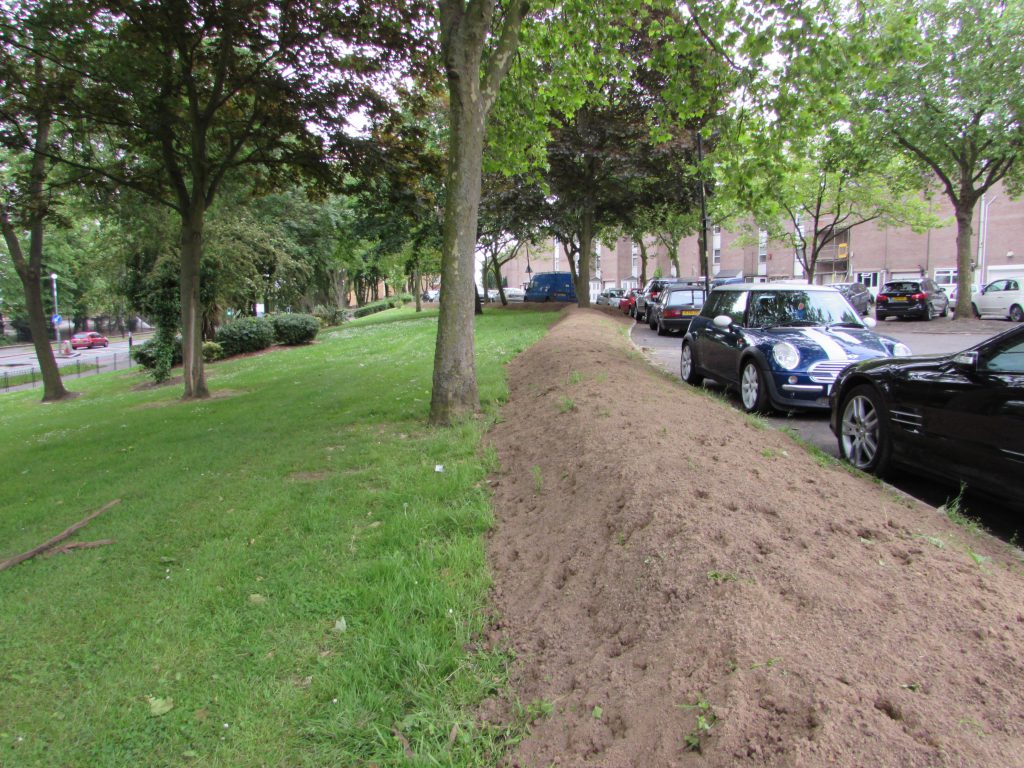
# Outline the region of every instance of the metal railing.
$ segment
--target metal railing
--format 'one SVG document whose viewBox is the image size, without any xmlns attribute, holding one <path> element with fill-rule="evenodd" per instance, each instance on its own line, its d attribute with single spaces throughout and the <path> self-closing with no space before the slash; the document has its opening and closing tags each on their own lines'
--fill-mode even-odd
<svg viewBox="0 0 1024 768">
<path fill-rule="evenodd" d="M 57 362 L 62 378 L 75 378 L 91 374 L 97 374 L 107 371 L 115 371 L 131 368 L 137 365 L 131 358 L 128 352 L 112 352 L 84 358 L 78 357 L 73 359 L 57 358 Z M 3 392 L 32 388 L 43 385 L 39 365 L 14 365 L 12 366 L 0 366 L 0 388 Z"/>
</svg>

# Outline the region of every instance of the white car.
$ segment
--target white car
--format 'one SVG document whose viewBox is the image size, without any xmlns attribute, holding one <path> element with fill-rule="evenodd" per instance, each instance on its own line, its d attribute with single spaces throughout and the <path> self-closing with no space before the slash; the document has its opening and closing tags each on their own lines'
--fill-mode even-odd
<svg viewBox="0 0 1024 768">
<path fill-rule="evenodd" d="M 617 307 L 621 298 L 625 295 L 625 289 L 609 288 L 601 292 L 596 299 L 595 304 L 600 305 L 605 305 Z"/>
<path fill-rule="evenodd" d="M 972 294 L 972 309 L 976 318 L 989 315 L 1012 319 L 1015 323 L 1024 320 L 1024 291 L 1020 288 L 1024 281 L 1012 278 L 993 281 L 979 291 Z"/>
<path fill-rule="evenodd" d="M 521 302 L 525 300 L 525 290 L 521 288 L 508 287 L 504 289 L 504 293 L 507 300 L 511 302 Z"/>
</svg>

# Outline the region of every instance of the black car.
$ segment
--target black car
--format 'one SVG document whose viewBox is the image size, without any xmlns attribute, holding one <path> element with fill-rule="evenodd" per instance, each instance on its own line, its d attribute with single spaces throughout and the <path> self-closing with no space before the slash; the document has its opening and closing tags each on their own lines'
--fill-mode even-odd
<svg viewBox="0 0 1024 768">
<path fill-rule="evenodd" d="M 894 464 L 954 485 L 964 482 L 973 492 L 1005 500 L 1015 510 L 1024 511 L 1024 328 L 1015 328 L 956 355 L 874 360 L 855 364 L 842 372 L 831 393 L 831 428 L 838 438 L 840 455 L 856 467 L 882 476 Z"/>
<path fill-rule="evenodd" d="M 870 308 L 874 301 L 872 295 L 867 286 L 859 282 L 849 282 L 845 283 L 835 283 L 831 284 L 833 288 L 837 289 L 861 315 L 867 315 Z"/>
<path fill-rule="evenodd" d="M 660 335 L 665 335 L 670 332 L 677 331 L 685 333 L 692 319 L 699 314 L 705 299 L 705 292 L 703 284 L 686 284 L 669 286 L 662 292 L 657 301 L 649 306 L 648 319 L 649 327 Z"/>
<path fill-rule="evenodd" d="M 926 278 L 889 281 L 885 284 L 876 298 L 875 318 L 880 321 L 884 320 L 888 317 L 931 319 L 936 316 L 947 317 L 949 310 L 949 299 L 945 292 L 932 280 Z"/>
<path fill-rule="evenodd" d="M 642 293 L 638 294 L 633 315 L 637 322 L 644 322 L 647 318 L 647 312 L 649 304 L 656 301 L 661 292 L 671 285 L 682 284 L 684 281 L 674 278 L 655 278 L 650 280 Z"/>
</svg>

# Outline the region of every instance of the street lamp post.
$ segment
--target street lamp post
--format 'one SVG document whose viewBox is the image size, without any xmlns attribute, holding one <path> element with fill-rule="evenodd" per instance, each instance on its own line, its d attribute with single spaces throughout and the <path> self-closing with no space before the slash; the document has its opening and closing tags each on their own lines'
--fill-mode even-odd
<svg viewBox="0 0 1024 768">
<path fill-rule="evenodd" d="M 54 322 L 58 351 L 60 348 L 61 341 L 60 332 L 60 317 L 58 308 L 57 291 L 57 273 L 51 273 L 52 286 L 54 303 Z"/>
</svg>

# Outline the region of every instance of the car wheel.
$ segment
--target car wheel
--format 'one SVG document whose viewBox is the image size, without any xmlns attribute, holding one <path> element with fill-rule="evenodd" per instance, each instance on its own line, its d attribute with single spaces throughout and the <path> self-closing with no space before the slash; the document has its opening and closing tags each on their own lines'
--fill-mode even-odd
<svg viewBox="0 0 1024 768">
<path fill-rule="evenodd" d="M 926 301 L 924 314 L 922 319 L 926 321 L 931 321 L 934 317 L 933 307 L 931 303 L 927 302 Z"/>
<path fill-rule="evenodd" d="M 663 326 L 661 322 L 659 322 L 656 329 L 659 336 L 664 336 L 668 334 L 667 330 Z"/>
<path fill-rule="evenodd" d="M 649 318 L 648 321 L 648 325 L 650 330 L 655 330 L 657 326 L 656 322 L 653 318 Z"/>
<path fill-rule="evenodd" d="M 873 386 L 862 385 L 855 388 L 846 396 L 841 407 L 839 450 L 841 457 L 858 469 L 880 475 L 884 474 L 888 466 L 891 450 L 888 425 L 881 395 Z"/>
<path fill-rule="evenodd" d="M 1015 304 L 1010 309 L 1010 319 L 1015 322 L 1021 322 L 1024 318 L 1024 311 L 1020 306 Z"/>
<path fill-rule="evenodd" d="M 948 317 L 950 304 L 948 300 L 947 300 L 943 307 L 943 308 L 939 316 L 943 318 Z"/>
<path fill-rule="evenodd" d="M 744 365 L 741 373 L 740 390 L 741 399 L 744 410 L 749 413 L 762 413 L 766 411 L 768 402 L 767 389 L 764 377 L 759 365 L 753 360 L 748 360 Z"/>
<path fill-rule="evenodd" d="M 696 372 L 691 345 L 687 342 L 682 343 L 680 370 L 681 379 L 688 384 L 694 386 L 698 386 L 703 382 L 703 377 Z"/>
<path fill-rule="evenodd" d="M 976 304 L 972 302 L 972 313 L 975 319 L 981 319 L 981 314 L 978 309 Z"/>
</svg>

